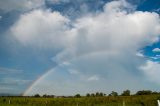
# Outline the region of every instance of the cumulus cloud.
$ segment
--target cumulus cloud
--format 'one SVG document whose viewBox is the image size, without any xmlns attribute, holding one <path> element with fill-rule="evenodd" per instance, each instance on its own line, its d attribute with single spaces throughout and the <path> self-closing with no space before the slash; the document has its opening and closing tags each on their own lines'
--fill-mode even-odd
<svg viewBox="0 0 160 106">
<path fill-rule="evenodd" d="M 160 52 L 160 48 L 155 48 L 151 51 L 156 52 Z"/>
<path fill-rule="evenodd" d="M 61 15 L 59 12 L 52 12 L 49 10 L 35 10 L 28 13 L 21 15 L 20 19 L 12 26 L 11 31 L 11 32 L 16 39 L 25 46 L 31 45 L 43 48 L 54 47 L 60 47 L 64 46 L 68 43 L 67 38 L 68 34 L 67 29 L 69 29 L 67 26 L 69 20 Z"/>
<path fill-rule="evenodd" d="M 67 69 L 69 70 L 73 69 L 77 70 L 82 74 L 78 77 L 73 76 L 69 76 L 64 77 L 60 74 L 56 75 L 60 77 L 57 79 L 64 83 L 59 85 L 59 86 L 66 86 L 66 90 L 57 88 L 58 92 L 67 92 L 72 91 L 75 86 L 81 88 L 85 86 L 89 88 L 92 87 L 96 89 L 100 89 L 101 88 L 95 87 L 97 83 L 92 85 L 84 83 L 87 80 L 81 80 L 88 78 L 94 82 L 93 80 L 99 81 L 100 85 L 103 89 L 103 90 L 107 88 L 104 84 L 106 81 L 110 89 L 115 88 L 124 89 L 129 87 L 134 88 L 133 86 L 138 85 L 137 89 L 140 88 L 148 87 L 143 81 L 143 77 L 136 73 L 141 73 L 140 69 L 143 70 L 146 68 L 140 68 L 146 61 L 142 54 L 137 54 L 138 51 L 144 47 L 157 41 L 160 33 L 160 18 L 158 14 L 153 12 L 148 12 L 136 11 L 135 7 L 125 1 L 121 0 L 122 1 L 115 1 L 108 3 L 104 6 L 103 11 L 99 13 L 88 14 L 73 21 L 62 15 L 58 12 L 52 12 L 48 10 L 35 10 L 28 13 L 22 15 L 18 21 L 12 26 L 11 31 L 12 35 L 21 43 L 26 46 L 30 45 L 31 46 L 41 48 L 53 48 L 51 49 L 59 48 L 63 48 L 61 52 L 57 53 L 57 55 L 53 56 L 52 60 L 60 64 L 65 63 L 73 63 L 68 65 L 72 65 Z M 42 77 L 41 81 L 36 82 L 32 88 L 41 90 L 44 92 L 39 86 L 41 86 L 41 88 L 46 87 L 53 85 L 55 88 L 59 84 L 57 83 L 51 84 L 47 81 L 49 76 Z M 58 66 L 59 70 L 64 70 L 64 64 Z M 38 82 L 44 82 L 48 82 L 48 86 L 43 84 Z M 75 77 L 73 82 L 69 84 L 72 78 Z M 99 78 L 91 75 L 98 75 L 101 77 Z M 123 78 L 129 79 L 124 82 Z M 76 73 L 73 70 L 69 73 Z M 158 64 L 151 64 L 156 65 L 158 69 Z M 143 72 L 148 73 L 147 70 Z M 160 80 L 157 77 L 156 80 Z M 148 77 L 153 77 L 151 72 L 152 75 Z M 90 78 L 87 76 L 91 76 Z M 53 84 L 57 84 L 56 86 Z"/>
<path fill-rule="evenodd" d="M 14 10 L 23 11 L 37 8 L 42 6 L 46 3 L 45 2 L 44 0 L 19 0 L 21 1 L 13 0 L 0 0 L 0 9 L 6 12 L 13 11 Z"/>
<path fill-rule="evenodd" d="M 94 14 L 77 19 L 75 23 L 73 24 L 74 28 L 71 30 L 73 30 L 75 34 L 74 41 L 72 42 L 74 46 L 69 50 L 64 53 L 62 53 L 58 55 L 58 59 L 63 60 L 63 56 L 61 55 L 64 55 L 64 61 L 68 55 L 69 58 L 71 54 L 78 55 L 82 55 L 87 53 L 99 51 L 120 52 L 124 53 L 127 52 L 135 52 L 140 49 L 146 45 L 150 44 L 158 40 L 158 35 L 160 32 L 159 19 L 159 15 L 155 13 L 136 11 L 130 12 L 128 13 L 126 9 L 130 7 L 130 5 L 129 4 L 124 2 L 125 1 L 114 1 L 110 3 L 107 3 L 104 7 L 104 12 L 103 12 L 99 14 Z"/>
</svg>

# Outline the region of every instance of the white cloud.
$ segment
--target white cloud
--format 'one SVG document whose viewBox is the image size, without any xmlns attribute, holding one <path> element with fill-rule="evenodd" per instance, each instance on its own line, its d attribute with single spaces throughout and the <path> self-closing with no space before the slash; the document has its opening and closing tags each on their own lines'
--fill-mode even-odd
<svg viewBox="0 0 160 106">
<path fill-rule="evenodd" d="M 49 10 L 35 10 L 28 13 L 21 15 L 21 16 L 17 23 L 14 24 L 11 29 L 11 32 L 16 39 L 24 45 L 26 46 L 30 45 L 32 46 L 36 46 L 42 48 L 46 48 L 51 47 L 53 48 L 65 46 L 68 43 L 67 38 L 68 37 L 67 32 L 67 28 L 66 24 L 70 21 L 68 19 L 64 17 L 58 12 L 52 12 Z"/>
<path fill-rule="evenodd" d="M 142 53 L 138 52 L 137 51 L 136 56 L 142 57 L 145 57 Z"/>
<path fill-rule="evenodd" d="M 131 12 L 127 12 L 126 8 L 134 8 L 129 4 L 123 0 L 121 1 L 115 1 L 106 4 L 104 8 L 104 12 L 97 14 L 88 15 L 78 19 L 74 22 L 69 22 L 70 20 L 63 16 L 58 12 L 52 12 L 48 10 L 35 10 L 21 16 L 19 20 L 11 29 L 11 31 L 18 41 L 19 41 L 25 45 L 33 45 L 31 46 L 37 45 L 42 48 L 50 46 L 57 47 L 61 46 L 66 47 L 65 53 L 57 55 L 58 56 L 64 57 L 60 55 L 65 55 L 65 59 L 67 54 L 72 55 L 78 55 L 89 52 L 102 51 L 123 51 L 125 50 L 135 52 L 139 49 L 143 47 L 147 44 L 155 42 L 159 38 L 157 37 L 160 32 L 160 28 L 159 15 L 155 13 L 136 11 Z M 73 28 L 71 26 L 66 24 L 72 24 Z"/>
<path fill-rule="evenodd" d="M 90 77 L 86 80 L 91 81 L 98 81 L 99 79 L 100 78 L 96 75 Z"/>
<path fill-rule="evenodd" d="M 79 74 L 79 71 L 74 69 L 70 69 L 68 70 L 70 74 L 75 74 L 75 75 Z"/>
<path fill-rule="evenodd" d="M 129 12 L 133 10 L 135 10 L 135 6 L 134 6 L 129 3 L 125 1 L 127 0 L 121 0 L 117 1 L 113 1 L 108 3 L 104 6 L 104 10 L 107 12 L 111 13 L 112 15 L 115 11 L 117 14 L 117 12 L 125 10 L 125 11 L 129 11 Z"/>
<path fill-rule="evenodd" d="M 54 4 L 58 4 L 62 2 L 63 3 L 67 3 L 71 1 L 72 0 L 45 0 L 48 2 Z"/>
<path fill-rule="evenodd" d="M 137 88 L 151 87 L 145 83 L 142 76 L 136 76 L 140 71 L 139 67 L 146 62 L 146 58 L 139 58 L 143 55 L 135 55 L 138 51 L 147 45 L 156 42 L 160 33 L 160 18 L 158 14 L 153 12 L 149 12 L 135 11 L 133 6 L 122 0 L 123 1 L 115 1 L 108 3 L 104 6 L 104 11 L 99 13 L 88 14 L 73 21 L 63 16 L 57 12 L 52 12 L 48 10 L 35 10 L 21 16 L 19 21 L 10 29 L 14 37 L 20 42 L 26 46 L 30 46 L 42 48 L 53 48 L 51 49 L 59 48 L 63 48 L 62 51 L 52 58 L 52 60 L 60 64 L 67 62 L 72 63 L 66 65 L 71 65 L 69 69 L 76 69 L 81 73 L 80 77 L 82 76 L 92 76 L 87 80 L 95 80 L 99 81 L 99 77 L 91 75 L 99 75 L 105 80 L 99 83 L 99 87 L 103 87 L 103 91 L 108 85 L 110 89 L 116 88 L 119 89 L 131 88 L 133 89 L 136 84 Z M 57 77 L 53 77 L 52 75 L 46 74 L 49 75 L 39 79 L 42 81 L 35 82 L 34 86 L 30 87 L 36 91 L 38 88 L 42 93 L 46 91 L 43 91 L 39 86 L 48 88 L 52 86 L 56 87 L 57 92 L 64 92 L 71 93 L 74 88 L 80 89 L 81 88 L 87 87 L 89 91 L 89 86 L 96 89 L 101 89 L 97 87 L 97 83 L 91 83 L 94 85 L 87 84 L 82 81 L 79 77 L 71 76 L 67 79 L 65 75 L 58 74 Z M 64 82 L 61 84 L 57 83 L 51 84 L 50 83 L 57 80 L 55 78 L 59 81 Z M 59 70 L 64 70 L 64 64 L 58 66 Z M 53 78 L 51 82 L 47 81 L 52 77 Z M 43 82 L 49 82 L 47 83 L 43 86 Z M 27 93 L 33 91 L 31 88 Z M 74 81 L 71 81 L 72 77 L 74 77 Z M 126 78 L 125 82 L 123 78 Z M 61 87 L 65 85 L 65 88 Z M 108 84 L 104 85 L 105 82 Z M 152 75 L 149 77 L 153 77 Z M 146 71 L 143 72 L 147 73 Z"/>
<path fill-rule="evenodd" d="M 160 52 L 160 48 L 155 48 L 151 51 L 156 52 Z"/>
<path fill-rule="evenodd" d="M 146 79 L 152 81 L 152 82 L 156 82 L 156 83 L 160 84 L 160 76 L 159 78 L 160 73 L 159 68 L 160 70 L 160 63 L 151 61 L 147 61 L 146 64 L 140 67 L 143 71 L 146 76 L 147 76 Z"/>
<path fill-rule="evenodd" d="M 63 61 L 63 57 L 65 61 L 67 56 L 68 57 L 69 57 L 82 55 L 88 53 L 99 51 L 121 52 L 125 53 L 126 52 L 130 52 L 135 53 L 140 49 L 146 45 L 150 44 L 158 40 L 158 36 L 160 32 L 160 28 L 159 15 L 155 13 L 137 11 L 127 12 L 125 7 L 128 7 L 127 3 L 123 3 L 124 1 L 121 4 L 121 1 L 115 1 L 105 5 L 104 9 L 106 10 L 100 14 L 96 14 L 85 16 L 81 18 L 77 19 L 75 23 L 73 23 L 74 28 L 72 29 L 74 33 L 73 35 L 75 34 L 74 40 L 71 42 L 73 46 L 70 50 L 64 51 L 66 53 L 62 53 L 58 55 L 57 54 L 57 58 Z"/>
<path fill-rule="evenodd" d="M 0 9 L 1 9 L 6 12 L 8 12 L 14 10 L 23 11 L 37 8 L 42 7 L 45 3 L 45 1 L 43 0 L 19 0 L 21 1 L 15 0 L 0 0 Z"/>
</svg>

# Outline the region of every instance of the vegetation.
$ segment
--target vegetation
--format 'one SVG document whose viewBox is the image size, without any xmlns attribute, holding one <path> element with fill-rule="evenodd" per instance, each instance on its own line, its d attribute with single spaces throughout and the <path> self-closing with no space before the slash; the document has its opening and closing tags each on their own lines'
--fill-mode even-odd
<svg viewBox="0 0 160 106">
<path fill-rule="evenodd" d="M 111 96 L 118 96 L 118 93 L 114 91 L 113 91 L 108 95 Z"/>
<path fill-rule="evenodd" d="M 120 95 L 125 96 L 130 96 L 130 90 L 127 90 L 123 91 L 124 92 Z"/>
<path fill-rule="evenodd" d="M 80 98 L 81 97 L 80 94 L 76 94 L 75 96 L 76 98 Z"/>
<path fill-rule="evenodd" d="M 86 96 L 82 96 L 79 94 L 75 94 L 77 95 L 71 97 L 67 97 L 61 96 L 63 97 L 57 97 L 53 95 L 44 95 L 40 97 L 40 96 L 41 95 L 37 94 L 32 97 L 0 97 L 0 106 L 157 106 L 157 100 L 160 99 L 160 93 L 156 92 L 140 91 L 139 91 L 133 95 L 130 95 L 130 91 L 128 90 L 124 90 L 121 95 L 118 95 L 118 93 L 114 91 L 113 91 L 107 97 L 104 93 L 98 92 L 90 94 L 88 93 L 87 92 Z"/>
</svg>

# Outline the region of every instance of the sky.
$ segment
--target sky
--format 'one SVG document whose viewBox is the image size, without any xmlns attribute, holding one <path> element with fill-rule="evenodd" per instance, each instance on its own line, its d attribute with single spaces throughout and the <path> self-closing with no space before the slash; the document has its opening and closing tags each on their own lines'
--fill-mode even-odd
<svg viewBox="0 0 160 106">
<path fill-rule="evenodd" d="M 103 92 L 107 94 L 113 91 L 121 92 L 124 90 L 129 89 L 133 92 L 140 90 L 147 90 L 160 91 L 160 14 L 160 0 L 79 0 L 0 0 L 0 94 L 3 95 L 9 94 L 14 95 L 32 95 L 36 94 L 65 95 L 74 95 L 78 93 L 85 95 L 86 93 Z"/>
</svg>

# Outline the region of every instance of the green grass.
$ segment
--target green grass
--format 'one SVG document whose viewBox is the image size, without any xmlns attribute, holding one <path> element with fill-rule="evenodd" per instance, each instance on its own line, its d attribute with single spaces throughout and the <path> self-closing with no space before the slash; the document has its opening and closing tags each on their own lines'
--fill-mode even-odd
<svg viewBox="0 0 160 106">
<path fill-rule="evenodd" d="M 126 96 L 108 97 L 90 97 L 72 98 L 42 98 L 24 97 L 0 97 L 0 106 L 123 106 L 123 101 L 125 101 L 125 106 L 157 106 L 157 99 L 160 99 L 160 95 L 144 95 L 142 96 Z M 9 105 L 9 101 L 10 99 L 10 103 Z"/>
</svg>

